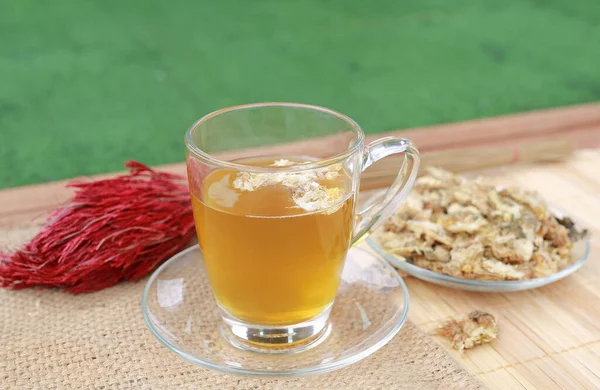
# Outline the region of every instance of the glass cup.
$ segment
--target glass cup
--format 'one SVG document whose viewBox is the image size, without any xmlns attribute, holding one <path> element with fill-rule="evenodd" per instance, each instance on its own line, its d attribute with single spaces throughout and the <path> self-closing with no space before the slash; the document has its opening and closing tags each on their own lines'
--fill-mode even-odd
<svg viewBox="0 0 600 390">
<path fill-rule="evenodd" d="M 222 109 L 203 117 L 190 128 L 186 135 L 188 177 L 197 232 L 212 290 L 222 313 L 222 333 L 229 342 L 243 349 L 268 353 L 288 353 L 304 350 L 315 345 L 326 335 L 329 316 L 340 281 L 346 254 L 350 247 L 387 219 L 406 197 L 416 179 L 419 163 L 419 153 L 410 141 L 399 137 L 385 137 L 365 145 L 362 129 L 349 117 L 325 108 L 295 103 L 260 103 Z M 403 154 L 404 158 L 397 177 L 380 203 L 358 212 L 356 206 L 361 173 L 375 162 L 391 154 Z"/>
</svg>

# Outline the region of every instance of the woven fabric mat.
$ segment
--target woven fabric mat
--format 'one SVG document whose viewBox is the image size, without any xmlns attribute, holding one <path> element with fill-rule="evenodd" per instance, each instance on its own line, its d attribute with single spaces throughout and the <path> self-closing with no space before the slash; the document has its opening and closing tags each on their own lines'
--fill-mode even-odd
<svg viewBox="0 0 600 390">
<path fill-rule="evenodd" d="M 0 291 L 0 388 L 107 388 L 111 389 L 130 388 L 156 389 L 160 388 L 249 389 L 438 389 L 456 388 L 475 389 L 484 388 L 480 381 L 465 370 L 432 339 L 408 321 L 392 341 L 374 354 L 351 366 L 323 375 L 293 379 L 268 380 L 228 375 L 198 367 L 178 357 L 155 340 L 144 324 L 141 311 L 141 297 L 146 279 L 136 283 L 123 283 L 96 293 L 76 295 L 50 290 Z M 35 234 L 36 229 L 29 227 L 0 231 L 0 250 L 14 248 Z"/>
</svg>

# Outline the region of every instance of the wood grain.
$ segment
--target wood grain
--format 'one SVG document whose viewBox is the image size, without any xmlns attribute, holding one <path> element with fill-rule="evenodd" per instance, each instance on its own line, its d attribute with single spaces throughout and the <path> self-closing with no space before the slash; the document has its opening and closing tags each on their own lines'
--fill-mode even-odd
<svg viewBox="0 0 600 390">
<path fill-rule="evenodd" d="M 420 150 L 425 151 L 443 150 L 455 148 L 462 148 L 482 144 L 492 144 L 503 141 L 507 141 L 518 144 L 522 138 L 533 137 L 539 137 L 543 138 L 561 135 L 573 135 L 577 148 L 591 148 L 600 146 L 600 138 L 598 134 L 600 130 L 600 102 L 582 105 L 503 116 L 427 127 L 403 132 L 402 136 L 410 139 L 420 146 Z M 395 135 L 396 131 L 387 133 L 377 134 L 374 138 L 388 134 Z"/>
<path fill-rule="evenodd" d="M 434 151 L 421 154 L 421 167 L 430 166 L 437 166 L 457 173 L 484 169 L 492 167 L 503 166 L 520 162 L 558 161 L 570 155 L 576 145 L 570 135 L 550 138 L 528 138 L 517 144 L 504 141 L 489 145 L 480 145 L 473 147 Z M 390 186 L 397 175 L 403 161 L 401 157 L 391 156 L 377 162 L 362 174 L 361 181 L 361 191 Z"/>
<path fill-rule="evenodd" d="M 418 147 L 422 154 L 428 153 L 439 160 L 439 151 L 453 150 L 463 154 L 476 149 L 506 147 L 513 148 L 541 140 L 568 137 L 574 148 L 583 148 L 600 147 L 600 103 L 593 103 L 562 108 L 522 113 L 492 118 L 406 130 L 399 130 L 367 136 L 366 143 L 387 135 L 395 135 L 411 139 Z M 24 212 L 33 213 L 58 206 L 69 198 L 72 192 L 64 187 L 67 181 L 62 181 L 39 185 L 34 185 L 0 191 L 0 217 L 14 215 Z M 330 156 L 333 144 L 341 140 L 337 136 L 284 144 L 273 145 L 257 149 L 232 151 L 219 154 L 222 159 L 232 159 L 250 155 L 265 154 L 283 154 L 310 155 L 316 157 Z M 172 164 L 156 167 L 160 169 L 185 175 L 185 167 L 181 164 Z M 388 177 L 382 177 L 364 188 L 388 185 L 392 180 Z M 375 166 L 393 167 L 395 161 L 391 159 Z M 43 188 L 44 196 L 39 195 L 39 190 Z M 93 178 L 108 177 L 104 174 Z"/>
</svg>

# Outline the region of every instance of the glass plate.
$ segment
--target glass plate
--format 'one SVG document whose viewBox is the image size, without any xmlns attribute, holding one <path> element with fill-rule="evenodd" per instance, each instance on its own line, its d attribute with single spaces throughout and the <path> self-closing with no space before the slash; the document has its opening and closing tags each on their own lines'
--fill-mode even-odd
<svg viewBox="0 0 600 390">
<path fill-rule="evenodd" d="M 554 274 L 544 277 L 520 281 L 487 281 L 467 279 L 454 277 L 442 274 L 405 262 L 401 261 L 378 245 L 373 239 L 367 237 L 366 241 L 374 250 L 382 256 L 393 266 L 404 272 L 422 280 L 436 284 L 465 290 L 487 292 L 504 292 L 519 291 L 537 288 L 557 281 L 575 272 L 582 266 L 589 256 L 590 250 L 590 242 L 588 238 L 575 242 L 572 253 L 576 261 L 568 267 Z M 376 202 L 381 198 L 381 193 L 376 193 L 366 201 L 363 207 L 367 207 Z M 561 217 L 566 215 L 554 206 L 550 206 L 551 212 L 555 215 Z"/>
<path fill-rule="evenodd" d="M 285 355 L 272 355 L 249 352 L 237 348 L 228 343 L 220 333 L 221 317 L 207 278 L 200 249 L 196 245 L 174 256 L 155 271 L 148 281 L 142 297 L 142 310 L 146 324 L 156 338 L 173 352 L 195 364 L 227 373 L 274 377 L 291 377 L 328 372 L 354 363 L 372 354 L 388 342 L 400 329 L 405 322 L 408 310 L 408 292 L 404 283 L 397 273 L 384 259 L 365 249 L 354 247 L 348 253 L 339 290 L 332 309 L 327 337 L 318 345 L 304 352 Z"/>
<path fill-rule="evenodd" d="M 590 251 L 590 244 L 589 240 L 581 240 L 574 244 L 573 254 L 578 260 L 570 266 L 554 274 L 544 277 L 519 281 L 491 281 L 467 279 L 454 277 L 439 273 L 405 262 L 401 261 L 391 254 L 388 253 L 370 238 L 366 240 L 375 251 L 380 254 L 391 264 L 395 267 L 404 272 L 422 280 L 436 284 L 465 290 L 487 292 L 506 292 L 526 290 L 541 287 L 559 280 L 577 271 L 584 263 L 587 259 Z"/>
</svg>

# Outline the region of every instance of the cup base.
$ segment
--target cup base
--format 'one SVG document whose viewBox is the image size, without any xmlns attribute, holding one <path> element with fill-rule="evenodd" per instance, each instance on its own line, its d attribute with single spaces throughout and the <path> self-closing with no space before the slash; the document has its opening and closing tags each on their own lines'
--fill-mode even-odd
<svg viewBox="0 0 600 390">
<path fill-rule="evenodd" d="M 307 321 L 298 324 L 281 326 L 266 326 L 246 323 L 232 316 L 223 309 L 223 317 L 220 327 L 221 335 L 232 345 L 242 350 L 265 354 L 271 354 L 276 355 L 297 353 L 305 351 L 318 345 L 326 339 L 331 329 L 328 319 L 330 315 L 332 304 L 319 315 Z"/>
</svg>

